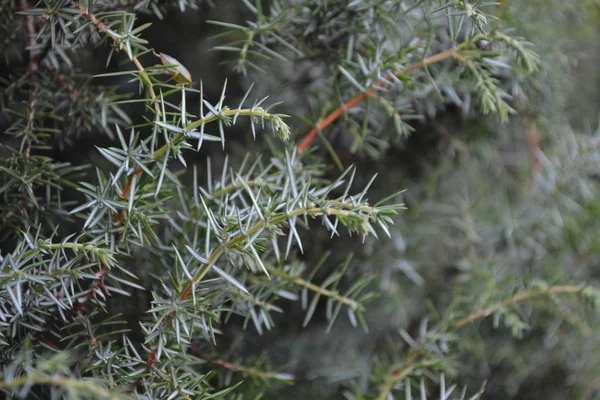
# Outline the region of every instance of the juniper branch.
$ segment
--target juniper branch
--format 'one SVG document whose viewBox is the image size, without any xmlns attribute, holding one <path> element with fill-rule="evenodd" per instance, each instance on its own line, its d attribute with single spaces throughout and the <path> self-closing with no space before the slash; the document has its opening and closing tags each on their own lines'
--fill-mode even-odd
<svg viewBox="0 0 600 400">
<path fill-rule="evenodd" d="M 306 150 L 317 134 L 335 121 L 345 112 L 358 104 L 368 97 L 374 94 L 377 88 L 380 88 L 393 81 L 394 77 L 406 75 L 432 64 L 445 60 L 454 56 L 464 48 L 483 37 L 483 35 L 477 35 L 469 40 L 451 49 L 441 52 L 400 70 L 389 76 L 376 82 L 372 87 L 356 96 L 332 112 L 312 129 L 305 137 L 298 146 L 298 152 Z"/>
<path fill-rule="evenodd" d="M 444 333 L 455 329 L 459 329 L 478 319 L 484 318 L 513 305 L 522 302 L 544 296 L 548 296 L 556 294 L 572 294 L 583 293 L 585 286 L 563 285 L 557 285 L 544 289 L 531 289 L 520 292 L 496 305 L 490 306 L 472 313 L 465 317 L 456 320 L 448 321 L 439 331 L 439 333 Z M 426 352 L 421 348 L 412 349 L 404 362 L 402 367 L 394 367 L 384 378 L 382 387 L 380 388 L 377 400 L 386 400 L 395 383 L 400 381 L 412 373 L 415 368 L 413 364 L 426 356 Z M 591 293 L 587 296 L 598 298 L 598 293 Z"/>
</svg>

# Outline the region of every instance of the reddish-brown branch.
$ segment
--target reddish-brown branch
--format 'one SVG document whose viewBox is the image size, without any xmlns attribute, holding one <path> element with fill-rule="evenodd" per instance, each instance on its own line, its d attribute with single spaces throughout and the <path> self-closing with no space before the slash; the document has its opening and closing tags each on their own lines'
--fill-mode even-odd
<svg viewBox="0 0 600 400">
<path fill-rule="evenodd" d="M 26 74 L 32 80 L 33 84 L 30 94 L 29 109 L 27 128 L 29 131 L 33 131 L 36 111 L 36 101 L 35 96 L 39 87 L 38 74 L 39 63 L 37 58 L 35 55 L 35 49 L 37 32 L 35 24 L 35 18 L 31 15 L 27 15 L 23 17 L 23 22 L 27 36 L 26 46 L 29 53 L 28 70 Z M 31 8 L 27 0 L 20 0 L 20 7 L 23 12 Z M 28 142 L 24 152 L 26 161 L 30 159 L 30 145 Z"/>
<path fill-rule="evenodd" d="M 60 349 L 58 346 L 48 339 L 44 337 L 43 333 L 40 338 L 41 343 L 42 342 L 53 349 L 57 351 L 60 351 Z"/>
<path fill-rule="evenodd" d="M 124 201 L 127 201 L 129 196 L 129 192 L 130 192 L 133 180 L 134 177 L 142 173 L 143 171 L 141 167 L 138 167 L 129 177 L 125 187 L 121 195 L 121 199 Z M 122 209 L 120 209 L 117 213 L 117 215 L 116 220 L 117 224 L 121 224 L 124 218 L 124 213 Z"/>
<path fill-rule="evenodd" d="M 158 351 L 156 348 L 155 350 L 151 351 L 148 357 L 145 368 L 146 372 L 148 372 L 156 365 L 157 361 L 158 361 L 156 356 Z M 131 393 L 142 383 L 143 379 L 142 377 L 138 377 L 130 386 L 128 391 L 126 392 Z"/>
<path fill-rule="evenodd" d="M 457 47 L 450 49 L 427 58 L 422 61 L 409 66 L 385 78 L 378 81 L 371 87 L 364 92 L 356 96 L 332 112 L 312 129 L 298 146 L 298 151 L 301 152 L 307 148 L 317 135 L 320 132 L 340 117 L 343 113 L 356 105 L 375 92 L 376 88 L 381 87 L 393 80 L 394 76 L 406 75 L 427 65 L 444 60 L 452 56 L 466 44 L 464 44 Z"/>
<path fill-rule="evenodd" d="M 264 371 L 254 368 L 235 363 L 217 358 L 212 357 L 199 351 L 195 346 L 191 346 L 190 351 L 191 354 L 206 361 L 211 364 L 229 370 L 229 371 L 241 373 L 255 377 L 280 379 L 283 378 L 283 374 L 273 373 L 268 371 Z M 293 379 L 293 375 L 289 375 L 289 379 Z"/>
<path fill-rule="evenodd" d="M 43 65 L 53 76 L 58 82 L 60 86 L 61 86 L 68 90 L 72 96 L 76 99 L 81 99 L 85 97 L 92 100 L 95 98 L 92 95 L 84 93 L 76 89 L 73 84 L 70 83 L 61 73 L 47 65 Z"/>
<path fill-rule="evenodd" d="M 185 300 L 190 294 L 193 287 L 193 285 L 192 284 L 188 284 L 188 285 L 184 291 L 180 296 L 180 300 Z"/>
<path fill-rule="evenodd" d="M 105 31 L 109 30 L 109 28 L 97 19 L 93 14 L 89 13 L 89 11 L 83 7 L 79 5 L 80 4 L 76 1 L 72 2 L 72 7 L 76 9 L 78 12 L 84 16 L 94 24 L 99 31 Z"/>
<path fill-rule="evenodd" d="M 235 372 L 239 370 L 239 366 L 238 365 L 225 360 L 223 360 L 211 357 L 201 352 L 193 346 L 190 349 L 190 353 L 195 356 L 204 360 L 210 363 Z"/>
<path fill-rule="evenodd" d="M 70 311 L 68 315 L 69 320 L 75 319 L 79 315 L 85 311 L 87 303 L 94 298 L 94 295 L 98 289 L 104 288 L 104 279 L 108 276 L 109 270 L 105 265 L 100 271 L 95 274 L 96 279 L 91 284 L 86 294 L 81 301 L 74 307 Z M 46 322 L 43 330 L 39 332 L 39 340 L 55 350 L 60 350 L 60 348 L 49 339 L 46 335 L 47 332 L 51 331 L 58 321 L 54 318 Z M 91 345 L 94 350 L 97 346 L 97 341 L 92 333 L 84 323 L 84 327 L 87 331 L 87 335 Z M 58 298 L 62 298 L 63 295 L 61 291 L 57 296 Z"/>
<path fill-rule="evenodd" d="M 35 19 L 33 15 L 27 15 L 23 17 L 24 25 L 28 36 L 26 46 L 29 52 L 29 70 L 32 74 L 32 79 L 37 79 L 36 73 L 38 69 L 38 61 L 34 54 L 35 50 L 37 31 L 35 25 Z M 20 0 L 20 7 L 22 11 L 26 11 L 30 9 L 30 6 L 27 0 Z"/>
<path fill-rule="evenodd" d="M 79 303 L 80 309 L 83 309 L 85 306 L 85 302 L 89 301 L 94 297 L 94 293 L 99 289 L 104 288 L 104 280 L 108 274 L 109 270 L 108 267 L 104 266 L 101 271 L 95 274 L 97 279 L 93 281 L 86 295 L 84 302 Z"/>
</svg>

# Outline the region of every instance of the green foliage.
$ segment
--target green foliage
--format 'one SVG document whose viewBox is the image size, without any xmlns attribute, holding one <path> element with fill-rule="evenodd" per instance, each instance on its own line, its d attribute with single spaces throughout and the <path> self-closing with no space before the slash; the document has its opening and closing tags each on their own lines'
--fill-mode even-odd
<svg viewBox="0 0 600 400">
<path fill-rule="evenodd" d="M 504 122 L 520 108 L 532 74 L 549 70 L 524 39 L 508 34 L 505 21 L 494 16 L 504 5 L 458 1 L 243 1 L 238 4 L 246 22 L 214 21 L 213 49 L 226 53 L 247 90 L 232 95 L 226 80 L 215 97 L 182 59 L 157 51 L 145 37 L 152 25 L 137 20 L 213 6 L 207 2 L 165 1 L 44 1 L 36 3 L 4 1 L 0 15 L 4 74 L 1 89 L 3 135 L 0 141 L 0 388 L 8 398 L 133 398 L 156 399 L 271 398 L 310 386 L 299 379 L 305 357 L 318 361 L 330 354 L 298 351 L 301 340 L 293 336 L 287 353 L 277 354 L 286 328 L 325 329 L 331 338 L 362 336 L 369 344 L 360 375 L 340 363 L 331 370 L 339 393 L 349 399 L 479 399 L 487 387 L 497 388 L 496 376 L 481 376 L 471 360 L 513 356 L 518 349 L 502 349 L 491 338 L 540 338 L 565 340 L 573 332 L 562 328 L 564 321 L 586 336 L 596 328 L 600 294 L 589 271 L 599 251 L 597 177 L 600 132 L 586 136 L 562 133 L 543 154 L 531 131 L 525 157 L 534 167 L 516 171 L 495 143 L 450 137 L 437 166 L 420 182 L 389 170 L 377 179 L 361 165 L 333 170 L 329 158 L 340 168 L 350 157 L 384 160 L 427 121 L 452 109 L 475 125 L 471 117 Z M 234 129 L 257 141 L 256 149 L 230 147 L 228 137 Z M 317 71 L 311 87 L 300 95 L 293 92 L 302 69 Z M 356 255 L 333 251 L 320 253 L 325 238 L 351 245 Z M 308 136 L 297 146 L 304 122 L 322 137 L 325 157 Z M 84 68 L 91 49 L 103 50 L 101 67 Z M 338 356 L 350 358 L 365 348 L 337 343 Z M 396 321 L 403 315 L 419 322 L 416 330 Z M 93 145 L 93 160 L 77 152 L 86 143 Z M 445 279 L 439 265 L 455 265 L 452 278 Z M 251 349 L 262 335 L 273 348 Z M 289 103 L 267 102 L 270 90 Z M 572 273 L 559 266 L 576 264 L 583 268 Z M 393 238 L 376 245 L 372 240 L 384 235 Z M 399 269 L 410 279 L 390 278 Z M 489 340 L 491 357 L 480 353 Z M 490 324 L 500 332 L 485 336 Z M 435 215 L 438 227 L 424 222 Z M 589 390 L 580 378 L 578 389 Z M 397 192 L 407 183 L 409 193 Z"/>
<path fill-rule="evenodd" d="M 372 157 L 377 157 L 393 143 L 399 143 L 414 129 L 409 122 L 436 115 L 445 105 L 457 106 L 467 116 L 478 112 L 499 114 L 503 122 L 515 110 L 506 102 L 510 96 L 506 88 L 517 89 L 519 72 L 530 73 L 537 70 L 538 58 L 530 49 L 530 43 L 506 35 L 486 23 L 490 17 L 485 11 L 491 7 L 491 3 L 417 1 L 412 4 L 402 1 L 369 2 L 360 0 L 347 5 L 334 1 L 323 0 L 310 2 L 276 1 L 268 13 L 258 1 L 256 7 L 245 1 L 253 18 L 246 26 L 213 21 L 226 31 L 213 37 L 225 42 L 214 49 L 235 53 L 235 69 L 245 74 L 251 70 L 262 71 L 262 64 L 275 61 L 284 65 L 282 79 L 294 80 L 299 68 L 294 63 L 310 68 L 315 64 L 323 70 L 316 93 L 317 102 L 312 111 L 314 119 L 322 118 L 344 100 L 375 86 L 379 95 L 367 98 L 367 110 L 354 109 L 336 131 L 329 133 L 347 135 L 351 152 L 365 152 Z M 454 59 L 455 63 L 437 64 L 449 58 Z M 509 76 L 504 72 L 511 69 L 517 71 Z"/>
</svg>

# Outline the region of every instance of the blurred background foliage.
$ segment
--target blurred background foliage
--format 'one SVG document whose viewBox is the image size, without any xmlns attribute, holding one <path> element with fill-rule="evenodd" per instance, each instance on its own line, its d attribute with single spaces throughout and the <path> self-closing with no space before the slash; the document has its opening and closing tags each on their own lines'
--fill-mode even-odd
<svg viewBox="0 0 600 400">
<path fill-rule="evenodd" d="M 491 9 L 490 23 L 529 39 L 540 57 L 540 67 L 533 80 L 511 79 L 504 82 L 519 113 L 502 125 L 495 118 L 466 113 L 455 103 L 439 100 L 430 87 L 413 103 L 426 118 L 406 121 L 413 132 L 387 136 L 395 128 L 388 124 L 376 128 L 381 138 L 358 151 L 355 135 L 342 123 L 325 134 L 332 142 L 332 151 L 318 150 L 335 171 L 334 153 L 342 165 L 358 164 L 357 186 L 364 185 L 378 172 L 368 197 L 377 200 L 388 196 L 391 189 L 407 188 L 402 197 L 408 209 L 396 218 L 391 239 L 365 239 L 344 237 L 329 240 L 329 231 L 315 229 L 303 234 L 304 262 L 314 266 L 327 251 L 330 255 L 316 279 L 321 279 L 354 252 L 347 280 L 375 274 L 374 286 L 382 295 L 367 308 L 368 333 L 341 320 L 327 333 L 326 305 L 320 303 L 309 327 L 302 329 L 305 311 L 294 302 L 271 331 L 259 335 L 235 319 L 225 327 L 219 357 L 257 360 L 256 367 L 271 364 L 296 376 L 294 386 L 276 385 L 263 392 L 250 384 L 241 399 L 260 394 L 267 398 L 311 399 L 356 398 L 378 386 L 388 365 L 404 358 L 411 342 L 427 336 L 428 328 L 443 320 L 443 315 L 481 309 L 516 293 L 533 282 L 583 282 L 598 286 L 600 278 L 600 119 L 600 2 L 592 0 L 556 1 L 502 0 Z M 544 297 L 504 315 L 498 320 L 487 318 L 459 330 L 453 357 L 443 369 L 473 394 L 486 381 L 486 399 L 600 399 L 600 351 L 598 314 L 582 310 L 580 303 Z M 254 81 L 256 92 L 284 102 L 279 111 L 318 119 L 320 109 L 330 107 L 319 96 L 331 71 L 324 54 L 309 55 L 303 62 L 291 63 L 276 59 L 256 61 L 257 69 L 243 65 L 227 51 L 210 51 L 217 44 L 226 45 L 222 27 L 208 22 L 213 20 L 242 25 L 251 16 L 239 1 L 199 1 L 197 10 L 167 12 L 162 20 L 149 13 L 141 15 L 139 23 L 153 22 L 143 37 L 158 51 L 168 52 L 202 80 L 207 99 L 219 98 L 223 81 L 228 78 L 229 98 L 233 104 Z M 109 137 L 77 136 L 67 128 L 64 139 L 78 148 L 66 155 L 56 148 L 54 154 L 75 163 L 102 162 L 94 146 L 113 140 Z M 92 54 L 89 49 L 78 52 L 76 65 L 85 73 L 111 72 L 120 68 L 115 60 L 104 70 L 107 48 Z M 265 150 L 270 140 L 253 141 L 243 125 L 228 136 L 228 154 Z M 314 48 L 335 59 L 335 37 L 314 34 Z M 138 303 L 110 304 L 113 310 L 134 317 L 149 299 L 139 295 Z M 224 153 L 216 147 L 198 154 L 200 163 L 209 155 L 217 167 L 224 162 Z M 81 110 L 72 110 L 73 126 L 86 125 L 85 105 Z M 297 139 L 310 127 L 298 118 L 291 123 Z M 125 115 L 140 115 L 140 107 L 124 106 Z M 119 85 L 123 92 L 136 89 L 123 78 Z M 310 56 L 325 58 L 324 62 L 314 63 Z M 232 376 L 225 374 L 219 378 L 228 383 Z M 439 384 L 438 376 L 427 376 Z M 1 50 L 9 58 L 11 50 Z"/>
<path fill-rule="evenodd" d="M 329 334 L 314 324 L 299 334 L 295 326 L 272 332 L 255 346 L 294 362 L 300 377 L 294 386 L 276 393 L 279 398 L 352 398 L 350 380 L 366 384 L 375 364 L 403 357 L 405 342 L 399 331 L 404 330 L 413 337 L 418 336 L 425 318 L 431 323 L 452 304 L 461 301 L 476 309 L 475 299 L 502 298 L 526 281 L 540 279 L 552 283 L 576 281 L 598 284 L 600 260 L 599 124 L 600 86 L 600 9 L 598 1 L 538 1 L 502 0 L 494 9 L 499 25 L 531 41 L 542 62 L 534 80 L 525 82 L 523 88 L 512 88 L 525 96 L 519 103 L 519 114 L 503 125 L 485 117 L 465 118 L 455 106 L 435 107 L 437 114 L 414 124 L 415 131 L 375 161 L 358 156 L 345 156 L 343 145 L 336 151 L 343 161 L 356 163 L 365 182 L 373 172 L 380 173 L 371 190 L 371 197 L 383 197 L 394 187 L 408 188 L 403 198 L 409 209 L 400 215 L 391 240 L 368 239 L 365 248 L 341 238 L 331 242 L 320 236 L 309 247 L 317 256 L 324 249 L 332 250 L 332 265 L 346 254 L 348 248 L 356 249 L 357 270 L 365 274 L 376 272 L 381 296 L 367 312 L 368 334 L 339 322 Z M 460 332 L 460 348 L 454 366 L 459 381 L 474 390 L 486 380 L 485 399 L 537 399 L 598 398 L 600 394 L 600 343 L 596 333 L 600 327 L 597 313 L 581 313 L 577 304 L 555 308 L 545 298 L 519 312 L 527 322 L 522 335 L 504 327 L 498 330 L 490 319 Z M 278 94 L 294 112 L 305 105 L 306 84 L 298 73 L 279 68 L 268 72 L 294 82 L 280 89 L 277 78 L 265 92 Z"/>
</svg>

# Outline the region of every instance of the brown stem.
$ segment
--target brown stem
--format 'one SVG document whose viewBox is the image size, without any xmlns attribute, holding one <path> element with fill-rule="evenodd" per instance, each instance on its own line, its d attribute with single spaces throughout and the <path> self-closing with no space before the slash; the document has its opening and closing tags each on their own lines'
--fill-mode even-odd
<svg viewBox="0 0 600 400">
<path fill-rule="evenodd" d="M 244 365 L 234 363 L 224 360 L 212 357 L 199 351 L 197 348 L 192 347 L 190 351 L 193 355 L 206 361 L 214 365 L 224 368 L 233 372 L 238 372 L 252 376 L 266 378 L 283 379 L 290 380 L 294 379 L 293 375 L 281 374 L 274 372 L 266 371 L 244 366 Z"/>
<path fill-rule="evenodd" d="M 411 73 L 426 66 L 446 59 L 453 56 L 470 42 L 470 41 L 453 48 L 434 55 L 398 71 L 391 75 L 378 81 L 370 88 L 356 96 L 332 112 L 312 129 L 298 146 L 298 151 L 302 152 L 309 146 L 318 133 L 335 121 L 347 110 L 353 107 L 375 92 L 376 88 L 383 87 L 386 83 L 391 82 L 393 78 Z"/>
<path fill-rule="evenodd" d="M 385 400 L 392 389 L 394 384 L 399 380 L 407 376 L 412 370 L 412 364 L 416 361 L 421 357 L 422 353 L 419 349 L 415 351 L 410 353 L 401 367 L 393 369 L 387 378 L 385 379 L 383 384 L 377 397 L 377 400 Z"/>
<path fill-rule="evenodd" d="M 156 348 L 155 350 L 151 351 L 148 357 L 145 368 L 146 372 L 149 372 L 157 362 L 157 360 L 156 355 L 158 350 Z M 130 386 L 127 392 L 131 393 L 142 383 L 143 379 L 142 377 L 138 377 Z"/>
<path fill-rule="evenodd" d="M 160 114 L 160 109 L 156 101 L 157 97 L 154 91 L 150 78 L 142 65 L 139 60 L 135 55 L 131 54 L 130 56 L 132 61 L 138 70 L 140 74 L 145 78 L 140 81 L 147 83 L 147 88 L 149 92 L 151 98 L 154 104 L 157 114 Z M 78 12 L 92 22 L 100 32 L 108 32 L 110 31 L 108 27 L 97 19 L 96 17 L 83 7 L 81 7 L 77 1 L 74 1 L 72 5 Z M 108 36 L 116 43 L 117 39 L 111 35 Z M 117 49 L 118 52 L 118 46 Z"/>
<path fill-rule="evenodd" d="M 58 81 L 59 85 L 67 89 L 70 93 L 75 99 L 81 99 L 85 97 L 89 97 L 89 98 L 93 99 L 93 97 L 82 92 L 76 89 L 73 84 L 70 83 L 61 73 L 47 65 L 43 65 L 54 77 Z"/>
<path fill-rule="evenodd" d="M 29 50 L 29 66 L 28 64 L 29 71 L 31 71 L 33 75 L 32 77 L 37 78 L 36 75 L 38 68 L 38 61 L 35 55 L 35 48 L 37 32 L 35 25 L 35 17 L 32 15 L 27 15 L 23 17 L 25 28 L 28 35 L 26 46 Z M 20 0 L 20 7 L 22 11 L 26 11 L 30 9 L 30 6 L 27 0 Z"/>
<path fill-rule="evenodd" d="M 133 178 L 143 172 L 142 168 L 138 167 L 129 177 L 125 187 L 121 195 L 121 199 L 124 201 L 128 200 L 129 193 L 131 189 Z M 117 216 L 116 218 L 117 224 L 121 224 L 124 218 L 123 210 L 121 209 L 117 212 Z"/>
<path fill-rule="evenodd" d="M 23 23 L 28 36 L 26 44 L 29 53 L 28 70 L 26 74 L 32 80 L 33 84 L 30 94 L 29 111 L 27 126 L 27 131 L 33 131 L 36 111 L 36 102 L 35 95 L 39 88 L 39 82 L 38 71 L 39 65 L 37 57 L 35 55 L 35 49 L 37 32 L 35 24 L 35 18 L 31 15 L 27 15 L 23 17 Z M 31 8 L 27 0 L 20 0 L 20 7 L 23 12 Z M 28 140 L 24 150 L 25 160 L 28 161 L 30 157 L 30 144 Z"/>
<path fill-rule="evenodd" d="M 533 168 L 535 172 L 540 172 L 542 168 L 540 160 L 537 153 L 539 149 L 539 140 L 535 123 L 527 120 L 525 131 L 527 137 L 528 143 L 528 151 L 533 164 Z"/>
<path fill-rule="evenodd" d="M 80 6 L 78 2 L 74 1 L 72 4 L 73 8 L 75 8 L 78 12 L 84 16 L 89 20 L 96 26 L 99 31 L 108 31 L 109 29 L 108 27 L 101 22 L 92 14 L 86 9 L 84 7 Z"/>
<path fill-rule="evenodd" d="M 199 351 L 199 350 L 192 346 L 190 349 L 191 354 L 208 362 L 212 364 L 216 365 L 234 372 L 238 371 L 239 367 L 238 365 L 225 360 L 214 358 L 210 356 Z"/>
<path fill-rule="evenodd" d="M 81 301 L 77 305 L 73 307 L 67 315 L 70 320 L 75 318 L 79 313 L 83 313 L 86 309 L 86 305 L 94 296 L 97 289 L 104 287 L 104 280 L 108 275 L 109 269 L 107 266 L 103 266 L 101 270 L 95 274 L 96 279 L 91 284 L 86 294 Z M 39 340 L 57 351 L 61 349 L 51 340 L 46 337 L 46 333 L 52 330 L 52 329 L 58 322 L 55 318 L 47 321 L 46 322 L 43 330 L 39 332 Z M 86 328 L 88 337 L 93 348 L 96 349 L 97 345 L 97 341 L 90 329 L 89 331 L 84 323 L 84 328 Z M 62 296 L 62 292 L 56 297 L 61 298 Z"/>
</svg>

